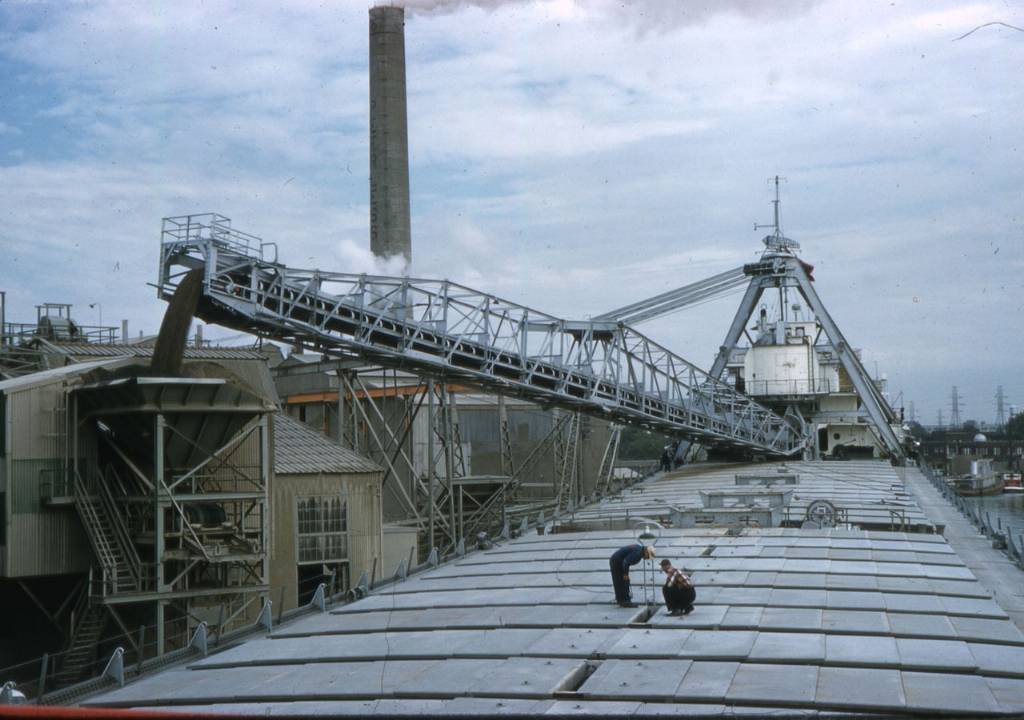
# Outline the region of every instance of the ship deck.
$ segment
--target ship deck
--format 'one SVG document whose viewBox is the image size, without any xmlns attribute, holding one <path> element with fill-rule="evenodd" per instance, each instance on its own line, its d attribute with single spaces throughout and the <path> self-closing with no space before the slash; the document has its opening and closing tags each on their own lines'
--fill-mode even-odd
<svg viewBox="0 0 1024 720">
<path fill-rule="evenodd" d="M 696 611 L 686 617 L 667 616 L 655 586 L 639 587 L 640 567 L 633 571 L 635 600 L 648 591 L 659 603 L 624 609 L 613 604 L 607 557 L 636 536 L 632 530 L 599 530 L 522 536 L 378 588 L 363 599 L 295 619 L 259 637 L 139 678 L 122 688 L 91 696 L 83 705 L 247 714 L 625 714 L 823 716 L 853 712 L 884 715 L 948 712 L 991 715 L 1024 711 L 1024 634 L 941 534 L 857 529 L 749 528 L 740 530 L 666 528 L 655 541 L 658 555 L 692 571 L 698 594 Z M 891 505 L 920 520 L 915 527 L 944 522 L 894 468 L 879 462 L 788 463 L 801 480 L 794 490 L 801 500 L 828 498 L 839 506 L 848 503 L 851 524 Z M 572 521 L 607 519 L 610 524 L 656 511 L 667 502 L 684 504 L 698 497 L 700 489 L 733 487 L 733 475 L 754 469 L 717 467 L 663 476 L 621 494 L 623 499 L 584 507 Z"/>
</svg>

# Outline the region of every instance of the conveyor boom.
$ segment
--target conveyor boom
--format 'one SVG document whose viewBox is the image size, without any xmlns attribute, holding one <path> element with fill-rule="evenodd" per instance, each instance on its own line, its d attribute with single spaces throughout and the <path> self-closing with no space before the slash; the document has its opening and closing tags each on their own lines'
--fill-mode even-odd
<svg viewBox="0 0 1024 720">
<path fill-rule="evenodd" d="M 611 321 L 568 321 L 447 281 L 337 273 L 292 269 L 277 262 L 275 245 L 232 229 L 226 217 L 207 214 L 164 219 L 158 296 L 168 299 L 187 270 L 202 269 L 203 291 L 197 315 L 207 321 L 338 356 L 358 356 L 368 362 L 441 378 L 459 379 L 487 389 L 703 442 L 742 447 L 774 456 L 790 456 L 803 450 L 807 439 L 787 421 L 624 324 Z"/>
</svg>

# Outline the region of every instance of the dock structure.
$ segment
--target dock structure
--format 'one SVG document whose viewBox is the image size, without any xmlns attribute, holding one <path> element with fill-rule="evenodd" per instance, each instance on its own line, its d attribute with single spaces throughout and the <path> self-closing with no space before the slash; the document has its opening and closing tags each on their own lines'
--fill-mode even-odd
<svg viewBox="0 0 1024 720">
<path fill-rule="evenodd" d="M 667 501 L 700 503 L 700 491 L 735 489 L 735 476 L 751 468 L 695 469 L 641 484 L 619 501 L 586 505 L 574 516 L 439 564 L 429 561 L 411 574 L 403 569 L 356 601 L 317 609 L 252 638 L 83 699 L 84 706 L 250 714 L 540 714 L 585 713 L 693 715 L 855 713 L 888 717 L 940 713 L 991 715 L 1024 712 L 1024 635 L 1009 616 L 908 495 L 899 470 L 882 462 L 788 463 L 801 482 L 785 486 L 794 503 L 827 497 L 847 520 L 823 528 L 821 515 L 796 527 L 662 527 L 646 514 Z M 607 557 L 641 535 L 663 557 L 691 572 L 697 588 L 697 609 L 681 618 L 667 615 L 661 603 L 655 564 L 633 570 L 635 609 L 613 604 Z M 898 506 L 911 521 L 902 530 L 861 528 Z M 625 522 L 625 508 L 632 508 L 629 528 L 578 530 L 582 519 Z"/>
</svg>

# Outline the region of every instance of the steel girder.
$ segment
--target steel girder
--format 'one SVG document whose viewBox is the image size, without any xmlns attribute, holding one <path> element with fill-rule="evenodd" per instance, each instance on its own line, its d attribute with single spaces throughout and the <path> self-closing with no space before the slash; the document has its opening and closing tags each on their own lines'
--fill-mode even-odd
<svg viewBox="0 0 1024 720">
<path fill-rule="evenodd" d="M 716 298 L 741 287 L 748 282 L 742 266 L 705 279 L 608 312 L 594 317 L 595 320 L 618 321 L 633 325 L 667 315 L 687 307 Z"/>
<path fill-rule="evenodd" d="M 805 266 L 795 255 L 765 255 L 760 262 L 745 266 L 744 271 L 751 279 L 724 341 L 710 371 L 712 377 L 720 379 L 731 354 L 752 315 L 758 301 L 765 290 L 783 285 L 796 289 L 805 300 L 819 322 L 837 357 L 849 376 L 865 410 L 887 451 L 895 458 L 903 458 L 905 451 L 890 424 L 897 421 L 896 414 L 871 379 L 853 348 L 849 344 L 819 297 Z"/>
<path fill-rule="evenodd" d="M 491 390 L 705 442 L 743 447 L 775 456 L 790 456 L 803 450 L 809 440 L 783 418 L 622 323 L 610 321 L 569 321 L 448 281 L 324 272 L 289 268 L 276 261 L 276 246 L 232 229 L 226 217 L 206 215 L 164 219 L 158 295 L 168 300 L 185 271 L 202 269 L 203 295 L 197 315 L 207 321 L 304 346 L 332 355 L 358 355 L 370 362 L 435 377 L 459 378 Z"/>
</svg>

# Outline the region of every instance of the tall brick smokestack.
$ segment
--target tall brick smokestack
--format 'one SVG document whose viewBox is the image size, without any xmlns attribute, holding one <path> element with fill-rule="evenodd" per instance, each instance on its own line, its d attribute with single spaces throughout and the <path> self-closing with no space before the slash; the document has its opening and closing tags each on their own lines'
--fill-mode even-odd
<svg viewBox="0 0 1024 720">
<path fill-rule="evenodd" d="M 370 127 L 370 219 L 371 251 L 377 258 L 388 259 L 402 255 L 407 270 L 411 261 L 411 234 L 404 36 L 404 8 L 380 5 L 369 10 Z"/>
</svg>

